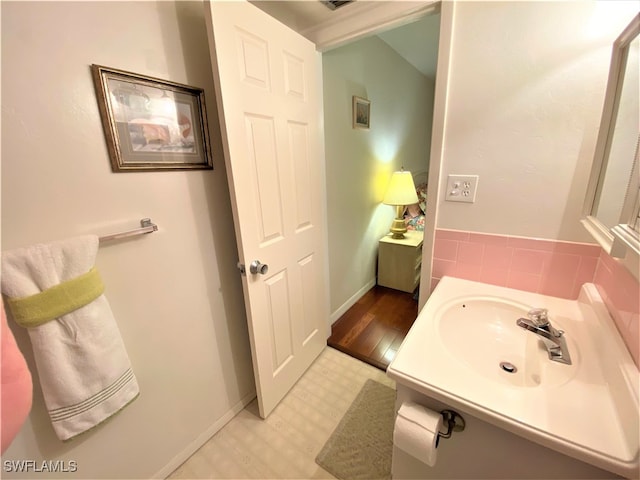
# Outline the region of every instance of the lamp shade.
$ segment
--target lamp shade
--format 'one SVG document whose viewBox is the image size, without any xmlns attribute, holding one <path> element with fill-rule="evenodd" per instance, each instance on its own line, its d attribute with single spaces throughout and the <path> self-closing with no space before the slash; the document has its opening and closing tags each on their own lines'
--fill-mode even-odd
<svg viewBox="0 0 640 480">
<path fill-rule="evenodd" d="M 409 171 L 397 171 L 392 174 L 390 182 L 383 200 L 383 204 L 398 206 L 404 206 L 414 204 L 418 202 L 415 185 L 413 181 L 413 177 Z"/>
</svg>

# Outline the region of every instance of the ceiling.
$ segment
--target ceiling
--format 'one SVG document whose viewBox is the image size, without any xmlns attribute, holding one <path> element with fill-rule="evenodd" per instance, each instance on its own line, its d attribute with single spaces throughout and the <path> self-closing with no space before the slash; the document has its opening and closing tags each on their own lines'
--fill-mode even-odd
<svg viewBox="0 0 640 480">
<path fill-rule="evenodd" d="M 440 18 L 440 14 L 426 16 L 415 22 L 378 34 L 378 37 L 384 41 L 401 56 L 426 76 L 435 79 L 438 49 Z"/>
<path fill-rule="evenodd" d="M 419 20 L 378 34 L 379 38 L 385 42 L 401 56 L 427 77 L 435 78 L 439 32 L 440 14 L 426 16 Z M 355 3 L 342 6 L 335 10 L 332 10 L 317 0 L 282 1 L 278 0 L 253 0 L 252 3 L 267 13 L 294 30 L 304 35 L 306 31 L 315 26 L 328 23 L 339 16 L 351 13 L 350 9 Z"/>
<path fill-rule="evenodd" d="M 300 0 L 296 1 L 288 0 L 250 0 L 250 2 L 259 8 L 294 30 L 301 33 L 313 26 L 329 21 L 337 16 L 344 15 L 344 12 L 348 12 L 351 6 L 350 4 L 345 5 L 333 11 L 319 1 L 313 0 Z"/>
</svg>

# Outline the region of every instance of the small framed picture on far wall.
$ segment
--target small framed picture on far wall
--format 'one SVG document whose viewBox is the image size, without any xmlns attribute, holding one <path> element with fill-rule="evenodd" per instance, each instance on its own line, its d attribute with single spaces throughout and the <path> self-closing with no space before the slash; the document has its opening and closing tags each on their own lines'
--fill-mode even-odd
<svg viewBox="0 0 640 480">
<path fill-rule="evenodd" d="M 353 129 L 370 129 L 370 101 L 366 99 L 357 96 L 353 96 Z"/>
</svg>

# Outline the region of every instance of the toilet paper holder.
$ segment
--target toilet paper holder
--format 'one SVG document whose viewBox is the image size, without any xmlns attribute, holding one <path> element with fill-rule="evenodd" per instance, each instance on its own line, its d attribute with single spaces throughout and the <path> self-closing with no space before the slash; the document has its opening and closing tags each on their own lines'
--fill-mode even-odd
<svg viewBox="0 0 640 480">
<path fill-rule="evenodd" d="M 443 418 L 443 424 L 445 424 L 448 430 L 444 433 L 438 432 L 438 438 L 444 438 L 446 439 L 451 438 L 453 432 L 460 432 L 464 430 L 466 425 L 464 418 L 459 414 L 453 410 L 445 409 L 440 412 Z"/>
</svg>

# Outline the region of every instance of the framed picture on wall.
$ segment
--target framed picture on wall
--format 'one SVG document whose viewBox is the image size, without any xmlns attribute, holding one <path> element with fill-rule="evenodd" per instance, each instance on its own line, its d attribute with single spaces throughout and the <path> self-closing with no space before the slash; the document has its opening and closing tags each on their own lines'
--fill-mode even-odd
<svg viewBox="0 0 640 480">
<path fill-rule="evenodd" d="M 364 129 L 370 129 L 370 101 L 361 97 L 353 96 L 353 128 Z"/>
<path fill-rule="evenodd" d="M 203 89 L 98 65 L 92 65 L 91 69 L 102 123 L 113 172 L 209 169 L 213 168 Z"/>
</svg>

